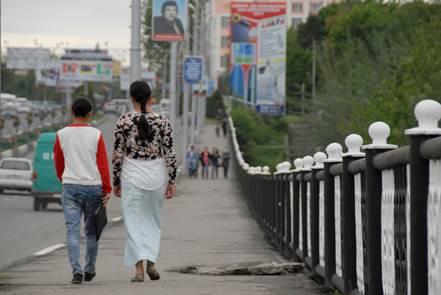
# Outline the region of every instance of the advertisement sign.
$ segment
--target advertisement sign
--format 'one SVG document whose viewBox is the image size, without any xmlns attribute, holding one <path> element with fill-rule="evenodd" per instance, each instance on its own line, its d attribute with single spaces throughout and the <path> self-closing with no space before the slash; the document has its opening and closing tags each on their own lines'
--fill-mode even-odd
<svg viewBox="0 0 441 295">
<path fill-rule="evenodd" d="M 285 87 L 286 73 L 286 2 L 231 2 L 231 25 L 232 55 L 230 73 L 230 82 L 234 97 L 242 97 L 245 103 L 254 106 L 258 112 L 269 114 L 285 114 L 286 91 Z"/>
<path fill-rule="evenodd" d="M 36 70 L 36 82 L 37 84 L 46 86 L 51 87 L 56 87 L 58 83 L 59 79 L 59 69 L 60 68 L 56 67 L 55 68 L 41 69 Z"/>
<path fill-rule="evenodd" d="M 203 77 L 204 59 L 202 56 L 186 56 L 184 59 L 184 78 L 187 83 L 193 84 L 197 83 L 201 81 Z"/>
<path fill-rule="evenodd" d="M 130 76 L 129 69 L 125 68 L 121 70 L 120 81 L 120 89 L 123 90 L 129 90 L 130 84 L 131 84 L 130 80 Z M 141 74 L 142 80 L 148 82 L 150 86 L 154 87 L 156 83 L 156 72 L 149 71 L 145 70 L 143 70 Z"/>
<path fill-rule="evenodd" d="M 256 57 L 256 48 L 255 44 L 251 43 L 243 43 L 237 42 L 232 44 L 232 64 L 251 64 L 255 63 Z"/>
<path fill-rule="evenodd" d="M 8 69 L 27 70 L 31 70 L 43 68 L 47 68 L 49 63 L 51 62 L 50 52 L 48 48 L 38 48 L 16 47 L 8 47 L 6 54 L 6 66 Z"/>
<path fill-rule="evenodd" d="M 206 97 L 207 95 L 207 83 L 199 83 L 195 84 L 192 84 L 192 92 L 193 96 L 198 97 Z"/>
<path fill-rule="evenodd" d="M 59 82 L 59 77 L 60 61 L 57 59 L 51 59 L 46 65 L 46 67 L 37 69 L 35 70 L 36 78 L 36 82 L 38 85 L 42 85 L 50 87 L 56 87 Z"/>
<path fill-rule="evenodd" d="M 108 55 L 106 50 L 92 49 L 70 49 L 61 57 L 60 68 L 60 80 L 67 81 L 87 81 L 108 82 L 112 82 L 112 57 Z"/>
<path fill-rule="evenodd" d="M 185 39 L 185 35 L 187 28 L 187 0 L 153 0 L 152 17 L 152 39 L 155 41 L 182 41 Z"/>
</svg>

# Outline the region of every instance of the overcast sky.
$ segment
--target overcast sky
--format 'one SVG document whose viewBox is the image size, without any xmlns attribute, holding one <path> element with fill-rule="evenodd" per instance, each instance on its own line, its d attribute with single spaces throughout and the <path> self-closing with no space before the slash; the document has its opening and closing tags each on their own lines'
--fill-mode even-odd
<svg viewBox="0 0 441 295">
<path fill-rule="evenodd" d="M 109 48 L 128 49 L 130 40 L 130 0 L 1 0 L 1 46 L 4 51 L 5 41 L 7 46 L 35 46 L 35 40 L 44 47 L 55 47 L 58 42 L 68 42 L 68 47 L 83 48 L 94 47 L 98 41 L 103 49 L 106 41 Z"/>
</svg>

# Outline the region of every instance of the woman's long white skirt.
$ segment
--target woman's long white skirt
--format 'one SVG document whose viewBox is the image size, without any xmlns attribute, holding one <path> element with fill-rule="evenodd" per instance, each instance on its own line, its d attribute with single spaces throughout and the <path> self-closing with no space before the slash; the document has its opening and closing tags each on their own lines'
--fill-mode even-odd
<svg viewBox="0 0 441 295">
<path fill-rule="evenodd" d="M 127 241 L 125 249 L 125 265 L 130 266 L 134 265 L 141 260 L 148 260 L 156 263 L 159 254 L 161 233 L 160 226 L 160 211 L 162 208 L 166 185 L 156 190 L 150 191 L 141 189 L 126 180 L 122 179 L 121 186 L 122 195 L 121 200 L 124 224 L 127 232 Z"/>
</svg>

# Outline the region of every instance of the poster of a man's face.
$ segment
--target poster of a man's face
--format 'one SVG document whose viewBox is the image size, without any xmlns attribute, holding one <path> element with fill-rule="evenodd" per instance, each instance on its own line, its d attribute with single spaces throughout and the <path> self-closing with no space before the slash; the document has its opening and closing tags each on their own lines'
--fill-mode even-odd
<svg viewBox="0 0 441 295">
<path fill-rule="evenodd" d="M 153 0 L 153 25 L 152 36 L 153 40 L 158 41 L 179 41 L 184 40 L 185 36 L 186 23 L 187 17 L 187 0 Z"/>
</svg>

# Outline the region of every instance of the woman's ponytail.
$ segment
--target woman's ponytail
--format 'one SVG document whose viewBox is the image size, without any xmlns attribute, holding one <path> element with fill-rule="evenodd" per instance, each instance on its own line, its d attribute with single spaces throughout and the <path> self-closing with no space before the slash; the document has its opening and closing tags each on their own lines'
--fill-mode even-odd
<svg viewBox="0 0 441 295">
<path fill-rule="evenodd" d="M 148 123 L 147 119 L 145 115 L 147 111 L 146 110 L 147 101 L 151 98 L 151 91 L 150 87 L 146 82 L 142 81 L 136 81 L 131 84 L 130 89 L 130 95 L 134 100 L 140 104 L 141 108 L 141 116 L 133 121 L 137 125 L 138 129 L 139 136 L 141 140 L 151 142 L 153 139 L 153 130 L 149 123 Z"/>
</svg>

